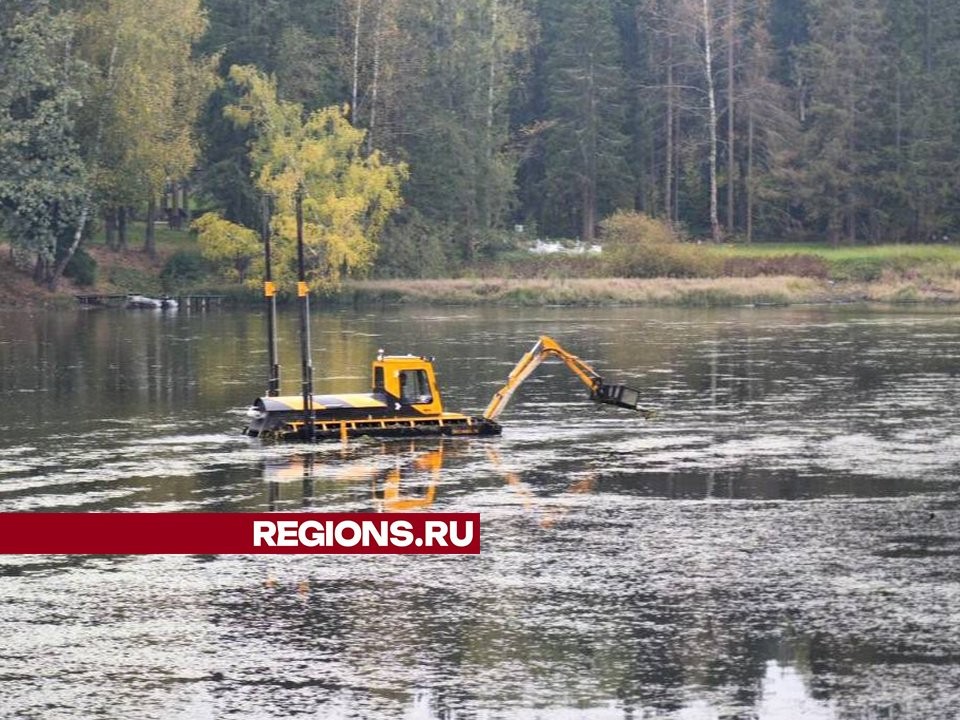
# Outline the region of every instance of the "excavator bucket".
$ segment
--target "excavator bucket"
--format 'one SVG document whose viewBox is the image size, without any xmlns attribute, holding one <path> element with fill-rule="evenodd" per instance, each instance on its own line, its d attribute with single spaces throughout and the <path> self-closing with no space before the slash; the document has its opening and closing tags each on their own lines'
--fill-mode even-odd
<svg viewBox="0 0 960 720">
<path fill-rule="evenodd" d="M 600 384 L 596 390 L 591 394 L 591 400 L 598 403 L 613 405 L 641 412 L 646 416 L 653 414 L 640 407 L 640 391 L 625 385 L 619 384 Z"/>
</svg>

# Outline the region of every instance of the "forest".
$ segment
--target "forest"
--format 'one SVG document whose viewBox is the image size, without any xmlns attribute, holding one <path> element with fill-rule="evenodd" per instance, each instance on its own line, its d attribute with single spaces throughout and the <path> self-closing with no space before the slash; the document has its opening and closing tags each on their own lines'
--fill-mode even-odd
<svg viewBox="0 0 960 720">
<path fill-rule="evenodd" d="M 154 221 L 192 227 L 244 277 L 255 255 L 266 214 L 276 236 L 290 236 L 295 195 L 304 197 L 316 276 L 330 280 L 368 272 L 385 277 L 438 277 L 537 238 L 567 238 L 593 244 L 605 218 L 632 211 L 705 242 L 819 242 L 836 245 L 949 241 L 960 226 L 960 4 L 950 0 L 154 0 L 5 0 L 0 7 L 0 220 L 14 257 L 51 288 L 95 232 L 111 247 L 126 247 L 131 221 L 145 222 L 144 251 L 155 251 Z"/>
</svg>

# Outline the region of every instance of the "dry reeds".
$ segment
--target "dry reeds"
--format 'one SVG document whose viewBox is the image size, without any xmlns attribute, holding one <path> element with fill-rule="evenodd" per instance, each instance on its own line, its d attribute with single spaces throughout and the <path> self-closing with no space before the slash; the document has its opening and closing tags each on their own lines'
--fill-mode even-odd
<svg viewBox="0 0 960 720">
<path fill-rule="evenodd" d="M 806 278 L 768 277 L 748 278 L 707 278 L 689 279 L 667 278 L 639 279 L 629 278 L 539 279 L 480 279 L 355 281 L 345 285 L 342 299 L 355 302 L 418 303 L 466 305 L 487 304 L 514 305 L 637 305 L 641 304 L 707 306 L 754 304 L 783 304 L 826 300 L 825 284 Z"/>
</svg>

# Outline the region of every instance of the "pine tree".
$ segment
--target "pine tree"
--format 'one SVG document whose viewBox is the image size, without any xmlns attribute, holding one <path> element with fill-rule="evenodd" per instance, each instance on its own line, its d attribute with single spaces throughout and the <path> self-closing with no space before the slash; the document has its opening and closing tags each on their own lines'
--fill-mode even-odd
<svg viewBox="0 0 960 720">
<path fill-rule="evenodd" d="M 809 78 L 809 103 L 803 135 L 803 152 L 797 159 L 797 196 L 802 204 L 807 226 L 824 234 L 831 243 L 854 242 L 864 233 L 877 240 L 877 230 L 881 225 L 883 185 L 888 181 L 890 96 L 890 49 L 880 0 L 811 0 L 811 41 L 803 50 L 804 77 Z"/>
</svg>

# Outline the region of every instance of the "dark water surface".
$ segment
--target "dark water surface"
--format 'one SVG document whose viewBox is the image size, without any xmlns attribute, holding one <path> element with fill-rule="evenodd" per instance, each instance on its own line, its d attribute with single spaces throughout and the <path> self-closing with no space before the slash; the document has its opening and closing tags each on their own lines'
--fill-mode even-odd
<svg viewBox="0 0 960 720">
<path fill-rule="evenodd" d="M 960 707 L 960 315 L 950 312 L 864 308 L 793 308 L 692 311 L 633 309 L 409 309 L 323 315 L 313 327 L 317 392 L 363 390 L 375 351 L 434 355 L 448 408 L 479 412 L 538 333 L 550 334 L 613 380 L 637 385 L 661 414 L 655 421 L 586 402 L 584 388 L 560 365 L 546 365 L 519 391 L 503 416 L 503 438 L 450 441 L 334 444 L 316 449 L 261 444 L 238 435 L 247 403 L 264 389 L 263 315 L 232 311 L 169 315 L 116 311 L 0 313 L 0 511 L 169 511 L 430 509 L 481 512 L 483 553 L 477 557 L 430 556 L 340 557 L 290 556 L 0 557 L 0 716 L 30 718 L 548 718 L 817 718 L 958 718 Z M 281 318 L 286 391 L 298 392 L 296 317 Z"/>
</svg>

